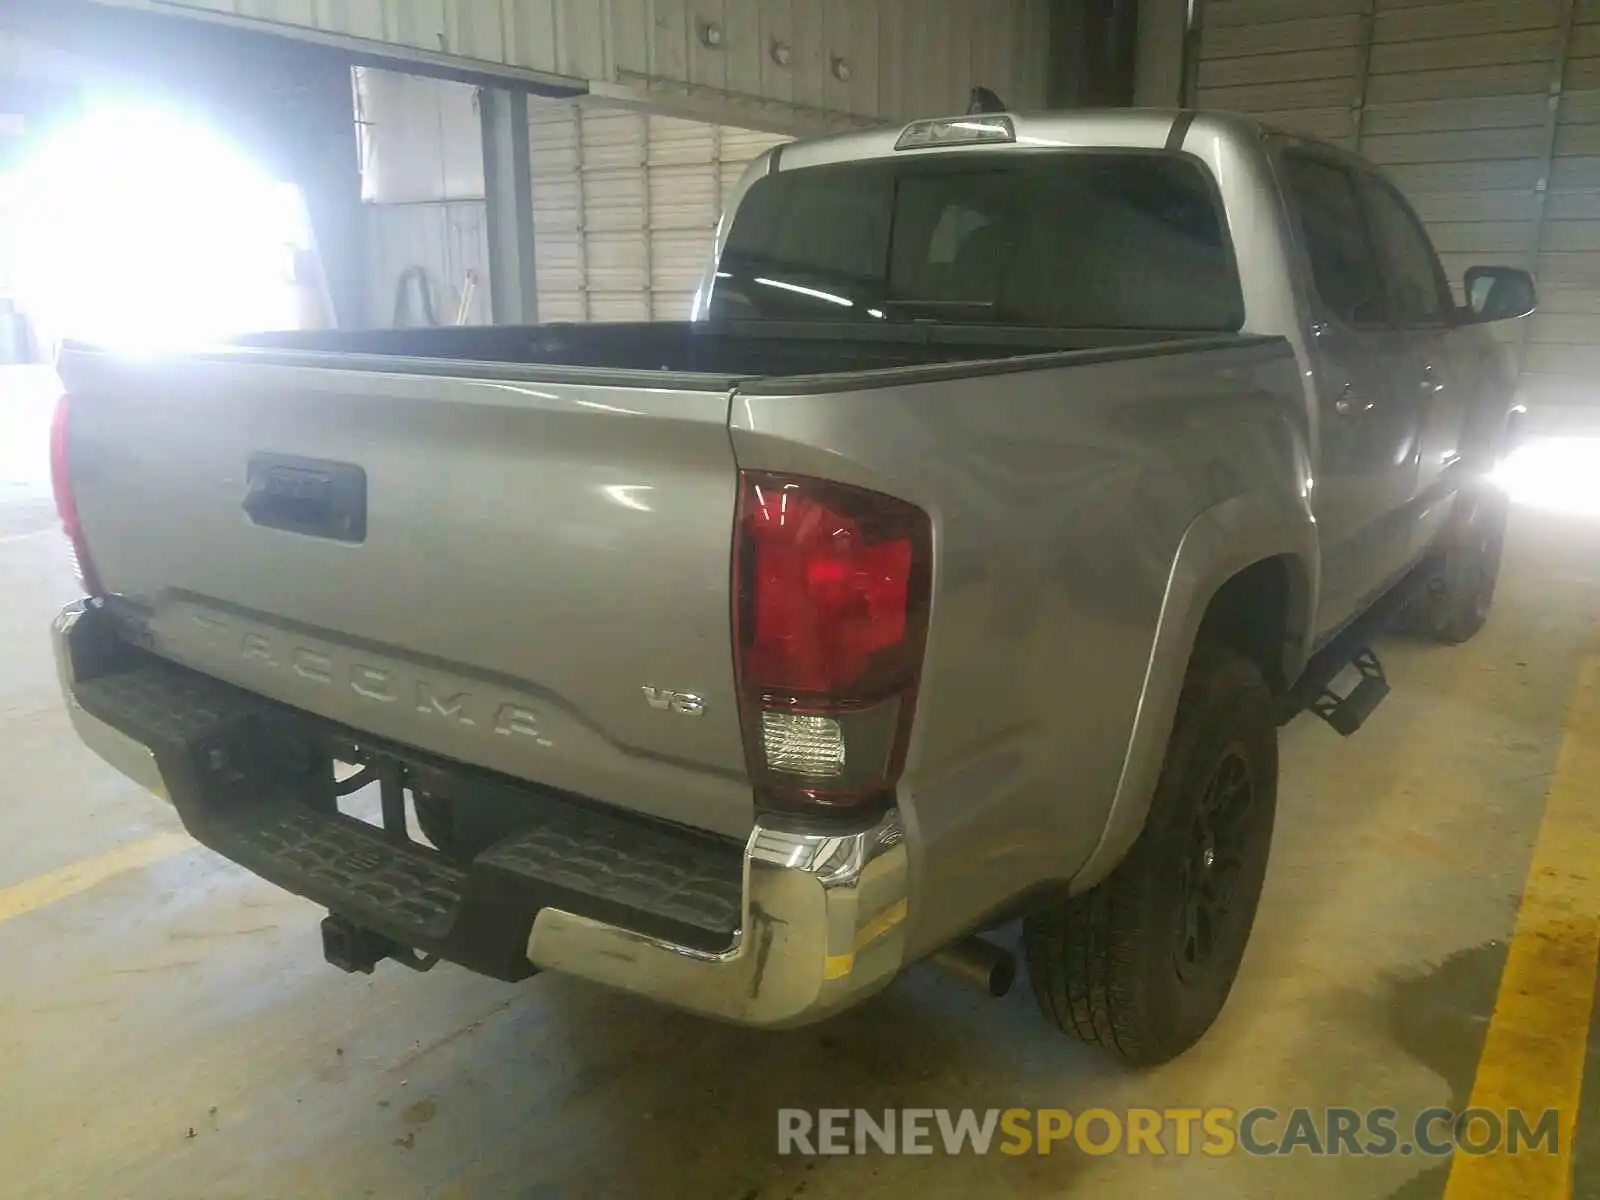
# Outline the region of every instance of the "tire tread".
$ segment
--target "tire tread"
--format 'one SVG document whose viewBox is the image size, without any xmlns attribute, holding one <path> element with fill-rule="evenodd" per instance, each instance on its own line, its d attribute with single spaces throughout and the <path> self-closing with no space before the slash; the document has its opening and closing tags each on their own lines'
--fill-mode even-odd
<svg viewBox="0 0 1600 1200">
<path fill-rule="evenodd" d="M 1044 1015 L 1066 1034 L 1086 1043 L 1099 1046 L 1126 1062 L 1143 1065 L 1166 1061 L 1189 1045 L 1163 1045 L 1150 1036 L 1148 1006 L 1140 985 L 1143 953 L 1148 940 L 1139 926 L 1147 873 L 1153 865 L 1166 811 L 1178 800 L 1183 780 L 1173 780 L 1170 763 L 1182 760 L 1206 726 L 1206 718 L 1231 696 L 1246 694 L 1245 704 L 1260 704 L 1271 722 L 1271 695 L 1255 665 L 1234 651 L 1204 644 L 1196 649 L 1181 693 L 1172 738 L 1146 826 L 1120 865 L 1094 888 L 1031 914 L 1024 924 L 1024 948 L 1036 1001 Z"/>
</svg>

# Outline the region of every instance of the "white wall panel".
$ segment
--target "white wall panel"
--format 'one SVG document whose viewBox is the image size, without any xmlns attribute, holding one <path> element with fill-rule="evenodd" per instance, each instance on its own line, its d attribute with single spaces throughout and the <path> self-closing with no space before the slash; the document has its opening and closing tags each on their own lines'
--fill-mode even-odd
<svg viewBox="0 0 1600 1200">
<path fill-rule="evenodd" d="M 408 203 L 440 200 L 481 199 L 484 195 L 482 145 L 475 88 L 400 73 L 357 68 L 356 75 L 357 114 L 362 158 L 363 200 L 374 203 Z"/>
<path fill-rule="evenodd" d="M 1246 24 L 1221 25 L 1209 30 L 1206 41 L 1207 57 L 1214 59 L 1315 50 L 1357 45 L 1362 37 L 1363 18 L 1358 13 Z M 1226 12 L 1226 6 L 1219 6 L 1219 11 Z"/>
<path fill-rule="evenodd" d="M 1496 96 L 1491 98 L 1418 101 L 1368 105 L 1363 128 L 1369 135 L 1418 134 L 1454 130 L 1488 130 L 1510 128 L 1523 129 L 1541 126 L 1548 111 L 1547 96 L 1540 94 L 1520 96 Z"/>
<path fill-rule="evenodd" d="M 643 24 L 642 33 L 648 46 L 647 59 L 649 66 L 646 73 L 653 78 L 692 81 L 690 42 L 694 32 L 690 7 L 686 0 L 652 0 L 638 12 L 630 8 L 627 14 Z"/>
<path fill-rule="evenodd" d="M 530 106 L 529 139 L 534 188 L 535 250 L 541 321 L 684 318 L 709 256 L 716 222 L 737 180 L 751 160 L 785 138 L 778 134 L 565 102 L 535 101 Z M 433 282 L 439 319 L 452 320 L 467 270 L 477 270 L 481 289 L 470 316 L 475 322 L 488 319 L 481 148 L 472 86 L 372 71 L 363 79 L 369 192 L 373 226 L 368 320 L 388 324 L 397 280 L 408 267 L 421 266 Z"/>
<path fill-rule="evenodd" d="M 1600 404 L 1600 390 L 1594 387 L 1600 344 L 1600 5 L 1591 0 L 1577 0 L 1574 24 L 1566 41 L 1559 102 L 1536 265 L 1542 294 L 1541 311 L 1529 325 L 1525 370 L 1531 398 L 1557 404 Z"/>
<path fill-rule="evenodd" d="M 823 29 L 823 10 L 818 0 L 791 0 L 790 11 L 793 37 L 792 60 L 788 68 L 794 75 L 793 98 L 796 104 L 812 109 L 822 109 L 825 89 L 824 78 L 826 50 Z M 929 4 L 935 0 L 923 0 Z"/>
<path fill-rule="evenodd" d="M 990 85 L 1015 108 L 1039 108 L 1044 102 L 1050 0 L 99 0 L 106 3 L 269 25 L 278 33 L 355 42 L 389 44 L 398 58 L 490 73 L 533 73 L 525 78 L 600 90 L 667 112 L 800 133 L 849 120 L 900 119 L 960 111 L 973 84 Z M 780 44 L 787 62 L 773 55 Z"/>
<path fill-rule="evenodd" d="M 329 32 L 356 37 L 382 39 L 385 27 L 384 14 L 384 0 L 322 0 L 316 12 L 318 25 Z"/>
<path fill-rule="evenodd" d="M 1368 0 L 1262 0 L 1210 0 L 1203 19 L 1208 30 L 1266 25 L 1274 22 L 1363 13 Z"/>
</svg>

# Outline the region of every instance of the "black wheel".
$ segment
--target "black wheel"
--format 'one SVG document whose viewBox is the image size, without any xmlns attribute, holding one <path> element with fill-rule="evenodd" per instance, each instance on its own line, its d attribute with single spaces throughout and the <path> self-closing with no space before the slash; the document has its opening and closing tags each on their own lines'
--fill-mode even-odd
<svg viewBox="0 0 1600 1200">
<path fill-rule="evenodd" d="M 1409 605 L 1401 621 L 1403 630 L 1447 644 L 1461 644 L 1476 634 L 1486 623 L 1493 601 L 1502 559 L 1509 504 L 1504 491 L 1486 482 L 1462 492 L 1450 529 L 1426 579 L 1423 593 Z"/>
<path fill-rule="evenodd" d="M 1154 1065 L 1173 1059 L 1198 1041 L 1219 1015 L 1239 970 L 1264 880 L 1274 817 L 1278 766 L 1274 699 L 1255 665 L 1235 652 L 1202 645 L 1191 663 L 1146 826 L 1122 863 L 1096 888 L 1033 913 L 1024 923 L 1024 944 L 1032 985 L 1041 1011 L 1063 1031 L 1083 1041 L 1100 1045 L 1132 1065 Z"/>
</svg>

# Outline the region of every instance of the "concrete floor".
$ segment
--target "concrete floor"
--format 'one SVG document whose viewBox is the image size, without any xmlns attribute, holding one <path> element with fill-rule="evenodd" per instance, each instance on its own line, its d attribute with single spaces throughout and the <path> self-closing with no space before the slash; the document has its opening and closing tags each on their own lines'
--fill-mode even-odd
<svg viewBox="0 0 1600 1200">
<path fill-rule="evenodd" d="M 1311 718 L 1284 731 L 1281 812 L 1266 896 L 1241 979 L 1220 1024 L 1193 1053 L 1157 1072 L 1132 1075 L 1047 1030 L 1025 989 L 991 1002 L 931 976 L 909 977 L 863 1008 L 821 1028 L 766 1035 L 718 1027 L 551 975 L 509 987 L 444 967 L 422 977 L 390 966 L 371 977 L 344 976 L 320 961 L 316 910 L 177 838 L 171 811 L 107 769 L 74 741 L 57 698 L 44 630 L 51 613 L 75 593 L 54 529 L 40 447 L 50 382 L 13 372 L 0 381 L 0 704 L 0 1069 L 0 1195 L 27 1197 L 679 1197 L 782 1200 L 846 1197 L 1227 1196 L 1438 1197 L 1446 1168 L 1415 1158 L 1092 1158 L 1070 1149 L 1047 1157 L 778 1159 L 774 1153 L 778 1107 L 1132 1106 L 1465 1106 L 1572 693 L 1600 605 L 1600 520 L 1518 510 L 1496 615 L 1481 638 L 1454 651 L 1399 640 L 1381 646 L 1395 692 L 1366 729 L 1348 743 Z M 1579 1193 L 1586 1192 L 1587 1135 L 1579 1128 Z"/>
</svg>

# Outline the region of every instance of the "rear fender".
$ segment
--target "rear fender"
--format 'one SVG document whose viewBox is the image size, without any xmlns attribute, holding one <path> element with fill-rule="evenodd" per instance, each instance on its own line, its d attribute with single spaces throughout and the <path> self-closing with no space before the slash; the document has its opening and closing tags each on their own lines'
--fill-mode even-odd
<svg viewBox="0 0 1600 1200">
<path fill-rule="evenodd" d="M 1290 683 L 1302 672 L 1308 653 L 1320 569 L 1315 524 L 1305 501 L 1259 492 L 1233 497 L 1203 512 L 1187 527 L 1172 564 L 1124 762 L 1102 836 L 1094 851 L 1073 878 L 1069 889 L 1076 894 L 1097 885 L 1121 861 L 1143 828 L 1165 753 L 1185 675 L 1208 603 L 1231 577 L 1262 560 L 1283 556 L 1290 562 L 1288 629 L 1282 675 Z"/>
</svg>

